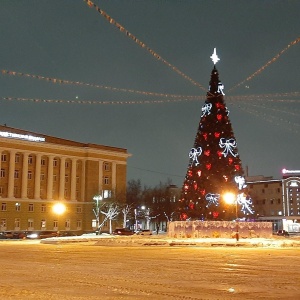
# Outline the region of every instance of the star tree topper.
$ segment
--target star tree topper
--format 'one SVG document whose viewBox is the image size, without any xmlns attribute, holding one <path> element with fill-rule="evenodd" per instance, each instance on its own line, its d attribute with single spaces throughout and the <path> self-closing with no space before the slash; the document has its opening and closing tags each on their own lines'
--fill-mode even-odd
<svg viewBox="0 0 300 300">
<path fill-rule="evenodd" d="M 210 57 L 212 60 L 215 65 L 219 60 L 220 60 L 218 56 L 217 57 L 216 48 L 214 48 L 214 52 L 213 53 Z"/>
</svg>

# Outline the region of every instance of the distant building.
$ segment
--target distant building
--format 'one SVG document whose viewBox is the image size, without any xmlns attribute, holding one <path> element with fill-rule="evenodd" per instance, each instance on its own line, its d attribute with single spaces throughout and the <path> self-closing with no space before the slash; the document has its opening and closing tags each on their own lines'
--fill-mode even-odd
<svg viewBox="0 0 300 300">
<path fill-rule="evenodd" d="M 247 177 L 247 181 L 249 192 L 253 201 L 257 217 L 296 217 L 296 216 L 300 217 L 300 171 L 294 170 L 288 170 L 284 169 L 282 172 L 282 179 L 275 180 L 271 177 L 257 176 L 251 177 Z"/>
<path fill-rule="evenodd" d="M 86 144 L 0 125 L 0 171 L 0 219 L 1 231 L 10 230 L 56 230 L 89 231 L 93 230 L 92 222 L 95 217 L 93 213 L 93 196 L 101 194 L 104 199 L 117 199 L 125 202 L 126 192 L 126 171 L 128 154 L 126 149 L 93 144 Z M 63 203 L 66 207 L 65 213 L 61 216 L 55 215 L 52 208 L 57 201 Z"/>
</svg>

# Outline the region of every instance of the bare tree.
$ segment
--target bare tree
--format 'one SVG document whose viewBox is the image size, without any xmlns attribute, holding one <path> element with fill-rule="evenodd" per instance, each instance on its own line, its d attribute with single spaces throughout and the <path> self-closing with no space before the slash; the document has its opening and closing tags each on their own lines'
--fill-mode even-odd
<svg viewBox="0 0 300 300">
<path fill-rule="evenodd" d="M 108 218 L 109 222 L 109 233 L 112 234 L 112 221 L 117 219 L 117 215 L 118 216 L 120 212 L 120 208 L 118 204 L 114 203 L 106 203 L 108 204 L 104 204 L 100 210 L 100 211 L 104 216 L 105 214 L 106 221 Z"/>
<path fill-rule="evenodd" d="M 126 228 L 128 216 L 130 215 L 132 208 L 132 204 L 128 205 L 130 204 L 125 204 L 127 205 L 123 206 L 122 210 L 123 216 L 123 228 Z"/>
</svg>

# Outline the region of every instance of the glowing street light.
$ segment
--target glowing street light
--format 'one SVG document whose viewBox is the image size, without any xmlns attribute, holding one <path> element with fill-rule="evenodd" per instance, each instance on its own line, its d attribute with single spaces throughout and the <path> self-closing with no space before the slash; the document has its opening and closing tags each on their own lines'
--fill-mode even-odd
<svg viewBox="0 0 300 300">
<path fill-rule="evenodd" d="M 235 194 L 231 192 L 230 192 L 223 194 L 224 201 L 228 204 L 233 205 L 231 204 L 235 204 L 236 222 L 236 232 L 235 237 L 236 235 L 236 241 L 239 241 L 239 231 L 238 214 L 238 205 L 237 198 Z"/>
<path fill-rule="evenodd" d="M 59 216 L 64 214 L 66 210 L 66 206 L 62 203 L 57 203 L 53 205 L 52 209 L 54 213 L 58 216 L 58 220 L 59 220 Z M 57 235 L 59 235 L 59 223 L 57 220 Z"/>
</svg>

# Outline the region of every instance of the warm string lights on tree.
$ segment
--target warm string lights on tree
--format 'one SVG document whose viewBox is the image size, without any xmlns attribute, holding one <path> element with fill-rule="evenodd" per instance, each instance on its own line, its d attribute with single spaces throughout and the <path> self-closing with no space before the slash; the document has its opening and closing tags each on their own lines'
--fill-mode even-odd
<svg viewBox="0 0 300 300">
<path fill-rule="evenodd" d="M 206 100 L 201 110 L 201 116 L 194 144 L 189 153 L 189 166 L 186 174 L 178 207 L 179 219 L 183 220 L 192 219 L 200 219 L 204 220 L 211 219 L 229 219 L 233 217 L 232 210 L 222 199 L 223 194 L 229 191 L 236 195 L 236 204 L 240 206 L 241 210 L 244 215 L 253 214 L 252 201 L 246 194 L 246 186 L 241 163 L 237 149 L 237 143 L 233 133 L 232 126 L 229 117 L 229 111 L 224 101 L 224 85 L 220 82 L 218 72 L 214 65 L 211 75 L 210 84 Z M 219 61 L 215 48 L 211 58 L 215 64 Z"/>
</svg>

